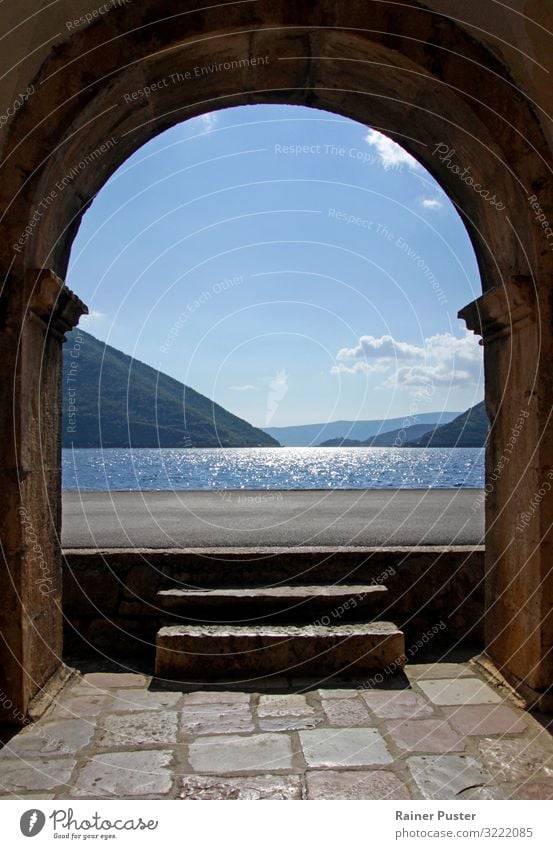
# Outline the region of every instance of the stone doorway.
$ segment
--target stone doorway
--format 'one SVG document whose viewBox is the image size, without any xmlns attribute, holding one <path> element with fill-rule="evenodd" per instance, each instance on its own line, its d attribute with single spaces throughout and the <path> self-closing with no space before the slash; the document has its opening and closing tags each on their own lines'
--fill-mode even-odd
<svg viewBox="0 0 553 849">
<path fill-rule="evenodd" d="M 236 4 L 197 10 L 193 2 L 169 17 L 164 3 L 155 1 L 118 7 L 89 25 L 65 26 L 74 19 L 74 4 L 59 3 L 45 14 L 60 37 L 54 49 L 41 43 L 38 29 L 14 39 L 10 49 L 25 54 L 14 83 L 28 93 L 2 131 L 4 178 L 0 188 L 4 224 L 1 357 L 2 571 L 0 575 L 3 691 L 24 717 L 31 700 L 61 665 L 61 635 L 59 382 L 62 334 L 76 323 L 85 306 L 63 285 L 72 240 L 84 211 L 110 173 L 149 138 L 182 119 L 229 105 L 252 103 L 299 103 L 332 111 L 380 129 L 402 143 L 438 179 L 462 214 L 477 254 L 484 292 L 460 314 L 484 340 L 487 409 L 492 426 L 487 454 L 486 645 L 494 664 L 533 703 L 542 698 L 552 679 L 551 483 L 553 444 L 549 423 L 553 399 L 550 371 L 552 349 L 550 287 L 552 256 L 543 224 L 553 219 L 550 168 L 551 154 L 550 91 L 540 63 L 519 46 L 520 36 L 497 11 L 472 8 L 467 21 L 453 20 L 437 2 L 406 3 L 399 15 L 394 4 L 372 4 L 369 21 L 365 3 Z M 536 56 L 547 57 L 547 37 L 536 29 L 526 35 Z"/>
</svg>

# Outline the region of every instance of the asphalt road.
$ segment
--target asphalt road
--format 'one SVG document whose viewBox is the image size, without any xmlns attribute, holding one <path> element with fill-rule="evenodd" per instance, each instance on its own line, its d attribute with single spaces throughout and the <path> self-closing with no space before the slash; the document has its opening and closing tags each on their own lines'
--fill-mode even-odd
<svg viewBox="0 0 553 849">
<path fill-rule="evenodd" d="M 482 491 L 473 489 L 445 490 L 394 490 L 286 491 L 167 492 L 157 491 L 123 492 L 64 492 L 62 544 L 66 548 L 123 548 L 128 547 L 153 548 L 295 546 L 358 546 L 463 545 L 482 544 L 484 525 Z"/>
</svg>

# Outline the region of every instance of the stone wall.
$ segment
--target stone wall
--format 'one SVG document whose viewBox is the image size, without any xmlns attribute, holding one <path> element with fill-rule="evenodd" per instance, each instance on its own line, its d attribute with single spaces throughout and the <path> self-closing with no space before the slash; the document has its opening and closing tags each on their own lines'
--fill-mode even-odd
<svg viewBox="0 0 553 849">
<path fill-rule="evenodd" d="M 22 716 L 56 664 L 60 633 L 56 595 L 36 592 L 45 573 L 58 588 L 61 490 L 59 484 L 59 349 L 48 341 L 41 359 L 41 340 L 29 312 L 51 327 L 51 316 L 36 315 L 35 292 L 45 268 L 61 281 L 65 275 L 72 241 L 81 216 L 111 173 L 148 139 L 185 118 L 236 104 L 278 102 L 322 108 L 387 131 L 424 163 L 458 207 L 475 246 L 485 296 L 465 314 L 471 328 L 483 335 L 487 410 L 492 424 L 487 457 L 486 644 L 495 665 L 516 685 L 543 694 L 553 678 L 553 497 L 539 495 L 549 484 L 553 461 L 551 361 L 553 357 L 553 253 L 541 224 L 553 221 L 551 41 L 553 6 L 540 0 L 519 0 L 510 5 L 462 0 L 406 0 L 402 4 L 336 0 L 219 4 L 158 0 L 118 4 L 104 14 L 84 0 L 60 0 L 37 11 L 34 0 L 21 0 L 3 7 L 1 26 L 6 73 L 0 81 L 0 148 L 4 165 L 0 193 L 4 237 L 0 244 L 3 285 L 0 303 L 0 534 L 3 550 L 0 565 L 0 684 Z M 397 576 L 398 615 L 428 620 L 443 607 L 451 612 L 451 574 L 439 559 L 430 570 L 409 559 Z M 98 572 L 99 588 L 91 587 L 100 613 L 82 611 L 82 633 L 111 606 L 139 632 L 155 611 L 122 614 L 122 567 L 110 555 L 108 566 Z M 249 60 L 237 73 L 203 75 L 197 85 L 173 84 L 134 100 L 134 94 L 192 67 L 240 59 Z M 509 214 L 501 214 L 433 152 L 445 143 L 477 182 L 493 190 Z M 529 411 L 529 420 L 507 465 L 493 478 L 521 410 Z M 453 570 L 458 584 L 480 589 L 480 578 L 472 584 L 467 564 Z M 420 579 L 424 618 L 417 606 L 416 574 Z M 109 599 L 103 590 L 113 578 L 118 593 Z M 448 620 L 453 635 L 458 617 L 466 602 Z M 119 646 L 129 639 L 111 626 Z M 270 56 L 264 65 L 249 61 L 257 56 Z M 69 624 L 74 615 L 68 588 Z"/>
<path fill-rule="evenodd" d="M 339 551 L 321 549 L 253 550 L 229 549 L 223 553 L 215 550 L 65 550 L 63 560 L 63 609 L 65 621 L 65 651 L 70 655 L 103 653 L 110 658 L 141 654 L 147 657 L 153 655 L 155 635 L 163 616 L 156 603 L 156 592 L 177 582 L 184 587 L 258 586 L 280 583 L 312 584 L 327 582 L 384 584 L 389 590 L 389 607 L 385 616 L 405 630 L 407 649 L 418 646 L 451 647 L 457 644 L 481 647 L 483 638 L 484 594 L 484 547 L 421 547 L 413 548 L 343 549 Z"/>
</svg>

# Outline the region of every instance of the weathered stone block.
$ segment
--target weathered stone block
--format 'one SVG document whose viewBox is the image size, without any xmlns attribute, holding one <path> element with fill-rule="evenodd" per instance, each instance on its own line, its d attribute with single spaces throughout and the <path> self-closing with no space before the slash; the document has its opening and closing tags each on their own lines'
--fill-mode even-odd
<svg viewBox="0 0 553 849">
<path fill-rule="evenodd" d="M 186 800 L 259 800 L 266 799 L 289 800 L 297 800 L 302 798 L 301 781 L 298 776 L 271 775 L 240 777 L 225 777 L 197 776 L 191 775 L 179 778 L 180 793 L 179 798 Z"/>
<path fill-rule="evenodd" d="M 172 751 L 147 751 L 106 753 L 92 757 L 77 775 L 71 795 L 78 797 L 134 798 L 138 796 L 160 796 L 168 793 L 172 785 L 172 774 L 169 766 L 172 760 Z"/>
<path fill-rule="evenodd" d="M 318 675 L 339 673 L 346 674 L 378 670 L 403 656 L 404 646 L 403 634 L 391 623 L 373 623 L 368 625 L 326 627 L 322 626 L 260 626 L 256 627 L 222 626 L 171 626 L 160 629 L 157 636 L 156 657 L 156 674 L 163 677 L 179 676 L 222 677 L 244 674 L 261 675 L 307 673 Z"/>
<path fill-rule="evenodd" d="M 177 714 L 169 711 L 152 711 L 145 713 L 119 714 L 111 714 L 106 716 L 102 724 L 102 729 L 99 733 L 98 746 L 105 748 L 115 749 L 128 746 L 141 747 L 152 745 L 176 743 L 177 735 Z"/>
<path fill-rule="evenodd" d="M 325 771 L 309 771 L 306 776 L 307 794 L 307 799 L 350 800 L 403 800 L 411 798 L 407 787 L 391 772 L 384 770 L 369 770 L 339 771 L 325 770 Z"/>
<path fill-rule="evenodd" d="M 360 766 L 392 763 L 393 759 L 383 738 L 378 730 L 373 728 L 342 728 L 340 729 L 318 729 L 310 731 L 300 731 L 299 735 L 305 759 L 308 765 L 312 767 L 331 767 Z"/>
<path fill-rule="evenodd" d="M 199 772 L 224 774 L 246 771 L 268 773 L 274 770 L 290 770 L 293 766 L 293 751 L 290 738 L 285 734 L 264 733 L 244 736 L 201 737 L 189 746 L 189 760 L 193 768 Z"/>
</svg>

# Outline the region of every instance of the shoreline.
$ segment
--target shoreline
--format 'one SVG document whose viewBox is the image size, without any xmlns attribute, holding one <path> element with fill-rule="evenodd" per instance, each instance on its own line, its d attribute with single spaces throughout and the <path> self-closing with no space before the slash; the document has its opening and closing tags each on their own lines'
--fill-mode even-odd
<svg viewBox="0 0 553 849">
<path fill-rule="evenodd" d="M 442 492 L 473 491 L 484 492 L 484 488 L 480 486 L 460 486 L 456 487 L 446 486 L 411 487 L 383 486 L 381 487 L 301 487 L 285 489 L 276 487 L 266 488 L 234 488 L 230 487 L 220 488 L 181 488 L 175 487 L 163 489 L 145 489 L 141 487 L 122 489 L 117 488 L 103 489 L 89 489 L 84 487 L 62 488 L 62 493 L 82 492 L 91 493 L 129 493 L 133 492 L 150 493 L 189 493 L 193 494 L 210 493 L 222 496 L 226 493 L 286 493 L 295 494 L 304 492 L 309 493 L 318 492 L 322 493 L 343 492 L 349 493 L 358 492 L 385 492 L 389 491 L 408 492 Z"/>
</svg>

